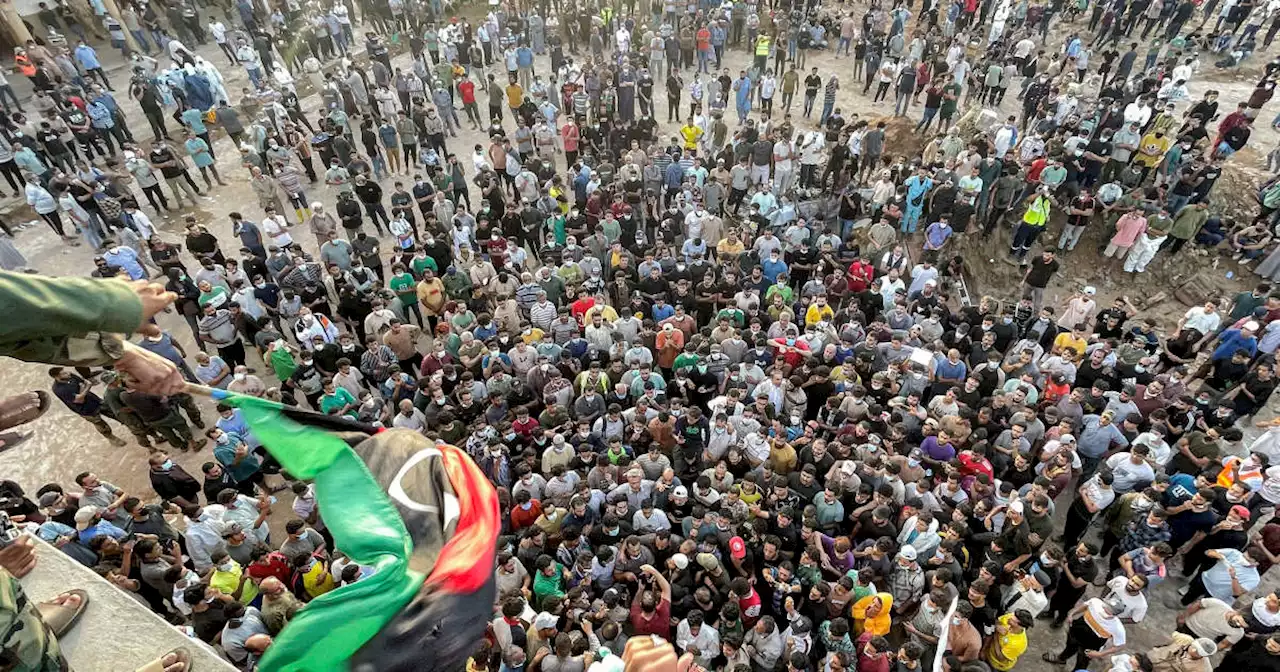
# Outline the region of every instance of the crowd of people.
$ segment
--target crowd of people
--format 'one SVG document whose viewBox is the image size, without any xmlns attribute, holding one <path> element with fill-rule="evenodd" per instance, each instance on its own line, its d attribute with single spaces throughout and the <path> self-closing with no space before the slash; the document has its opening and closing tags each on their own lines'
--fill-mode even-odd
<svg viewBox="0 0 1280 672">
<path fill-rule="evenodd" d="M 1280 182 L 1261 186 L 1256 218 L 1234 222 L 1211 203 L 1225 163 L 1244 147 L 1280 76 L 1280 61 L 1255 63 L 1280 28 L 1280 3 L 1246 0 L 1050 3 L 976 2 L 857 5 L 649 2 L 496 5 L 480 20 L 450 19 L 438 2 L 192 6 L 131 1 L 102 25 L 130 60 L 131 80 L 116 93 L 75 13 L 61 0 L 38 17 L 79 37 L 76 46 L 33 40 L 17 51 L 17 67 L 38 91 L 0 132 L 0 172 L 61 237 L 94 248 L 93 278 L 156 281 L 174 295 L 174 315 L 145 327 L 133 346 L 175 366 L 188 382 L 422 435 L 464 448 L 497 488 L 502 514 L 493 619 L 468 669 L 541 672 L 622 669 L 628 643 L 653 634 L 651 657 L 628 656 L 626 668 L 771 672 L 948 670 L 1008 672 L 1026 652 L 1028 631 L 1057 630 L 1044 661 L 1061 667 L 1197 672 L 1230 665 L 1280 671 L 1280 597 L 1259 587 L 1280 552 L 1280 424 L 1266 421 L 1256 442 L 1244 437 L 1277 386 Z M 204 408 L 185 392 L 158 392 L 130 373 L 64 365 L 49 369 L 52 394 L 116 446 L 145 446 L 152 492 L 129 492 L 86 470 L 69 483 L 3 484 L 8 514 L 246 670 L 308 601 L 370 575 L 333 545 L 311 485 L 283 473 L 235 407 Z M 1253 266 L 1259 284 L 1231 296 L 1208 296 L 1172 324 L 1064 278 L 1144 272 L 1155 259 L 1172 260 L 1188 245 Z M 961 302 L 963 236 L 1006 238 L 1022 283 Z M 1219 67 L 1260 70 L 1248 100 L 1189 99 L 1188 83 Z M 1167 606 L 1148 596 L 1162 581 L 1183 584 L 1176 632 L 1136 649 L 1130 628 Z M 919 155 L 905 155 L 886 133 L 898 121 L 853 112 L 849 99 L 891 100 L 925 138 Z M 227 183 L 247 183 L 253 199 L 214 225 L 195 210 Z M 154 140 L 136 141 L 118 94 L 140 106 Z M 1098 246 L 1103 267 L 1068 271 L 1079 244 Z M 224 56 L 248 83 L 233 95 L 216 61 Z M 177 216 L 185 231 L 180 242 L 162 223 Z M 654 87 L 668 100 L 665 125 Z"/>
</svg>

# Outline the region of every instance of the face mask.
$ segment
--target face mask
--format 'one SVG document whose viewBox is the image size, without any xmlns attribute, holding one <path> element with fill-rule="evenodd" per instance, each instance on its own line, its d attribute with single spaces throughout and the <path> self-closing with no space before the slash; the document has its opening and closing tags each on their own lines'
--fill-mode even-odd
<svg viewBox="0 0 1280 672">
<path fill-rule="evenodd" d="M 233 379 L 237 381 L 243 381 L 246 377 L 246 373 L 233 373 Z"/>
<path fill-rule="evenodd" d="M 168 471 L 172 469 L 173 465 L 173 460 L 166 460 L 160 465 L 160 469 L 164 471 Z"/>
<path fill-rule="evenodd" d="M 235 567 L 234 562 L 228 562 L 217 566 L 218 570 L 224 572 L 229 572 L 233 571 Z"/>
</svg>

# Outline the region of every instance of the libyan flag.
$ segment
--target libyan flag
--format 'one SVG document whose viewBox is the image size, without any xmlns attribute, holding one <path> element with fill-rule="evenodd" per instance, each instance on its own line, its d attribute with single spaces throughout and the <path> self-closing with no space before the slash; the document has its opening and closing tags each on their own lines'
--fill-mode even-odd
<svg viewBox="0 0 1280 672">
<path fill-rule="evenodd" d="M 462 669 L 492 616 L 495 543 L 500 524 L 497 495 L 492 485 L 465 452 L 453 446 L 439 445 L 410 430 L 392 430 L 346 440 L 337 434 L 305 426 L 287 418 L 278 404 L 254 398 L 227 394 L 220 401 L 240 408 L 253 433 L 281 464 L 296 478 L 314 480 L 316 500 L 337 548 L 356 562 L 376 569 L 371 576 L 311 600 L 279 634 L 260 662 L 261 671 L 334 672 L 345 670 L 418 671 Z"/>
</svg>

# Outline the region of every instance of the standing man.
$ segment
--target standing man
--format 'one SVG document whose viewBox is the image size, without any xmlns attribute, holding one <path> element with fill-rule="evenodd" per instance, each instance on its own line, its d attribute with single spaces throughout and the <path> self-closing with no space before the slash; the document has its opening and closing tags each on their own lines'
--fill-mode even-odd
<svg viewBox="0 0 1280 672">
<path fill-rule="evenodd" d="M 122 446 L 126 444 L 124 440 L 114 435 L 113 431 L 102 415 L 103 403 L 101 397 L 91 391 L 91 385 L 83 378 L 62 367 L 54 367 L 49 370 L 49 375 L 53 378 L 52 391 L 69 409 L 86 420 L 115 446 Z"/>
</svg>

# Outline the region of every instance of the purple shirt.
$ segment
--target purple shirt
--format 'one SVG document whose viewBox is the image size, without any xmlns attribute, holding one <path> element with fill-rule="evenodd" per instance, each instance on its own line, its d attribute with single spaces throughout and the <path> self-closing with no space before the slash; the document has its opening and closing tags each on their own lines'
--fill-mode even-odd
<svg viewBox="0 0 1280 672">
<path fill-rule="evenodd" d="M 930 436 L 925 438 L 920 447 L 922 452 L 931 459 L 940 462 L 948 462 L 956 456 L 956 451 L 950 443 L 940 445 L 936 436 Z"/>
</svg>

